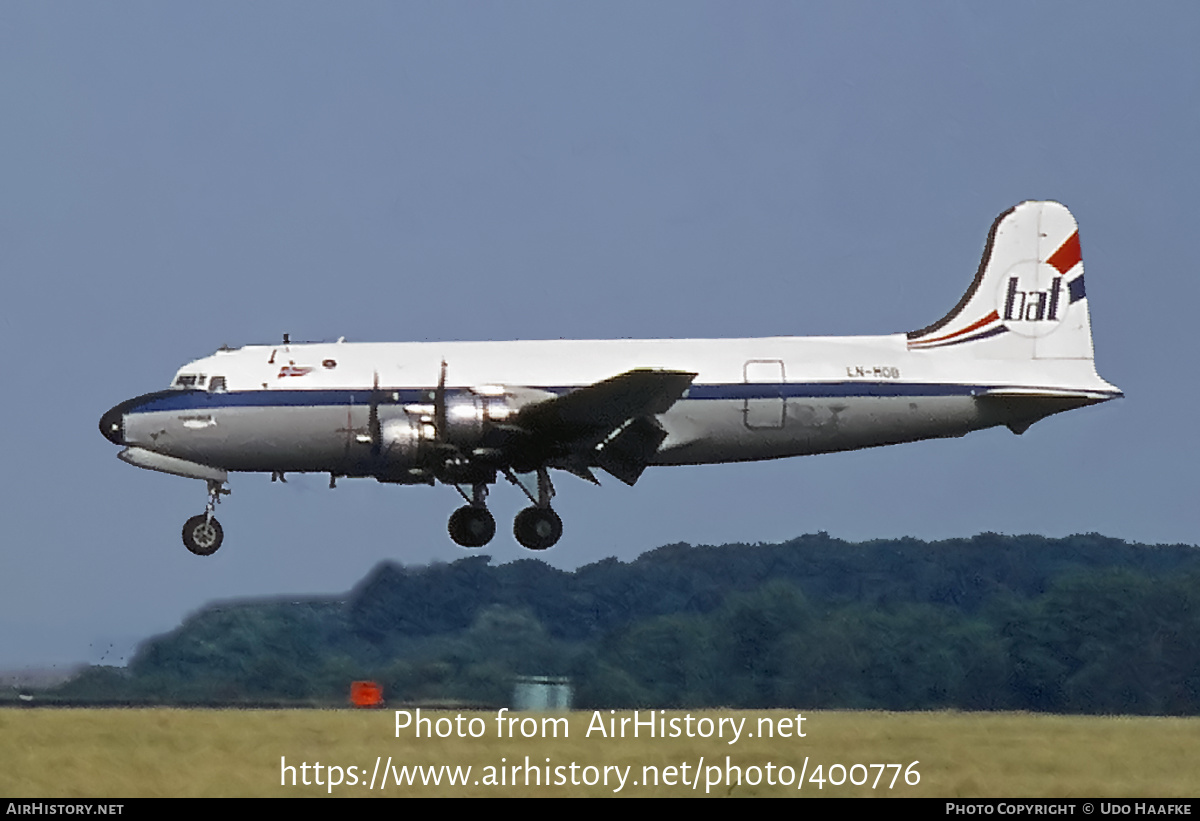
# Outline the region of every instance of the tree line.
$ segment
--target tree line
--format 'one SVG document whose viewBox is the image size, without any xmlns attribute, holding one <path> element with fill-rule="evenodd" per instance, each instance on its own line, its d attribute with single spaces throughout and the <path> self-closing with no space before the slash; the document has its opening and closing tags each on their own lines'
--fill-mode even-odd
<svg viewBox="0 0 1200 821">
<path fill-rule="evenodd" d="M 508 705 L 516 675 L 570 676 L 576 706 L 585 708 L 778 707 L 921 710 L 943 708 L 1177 715 L 1200 715 L 1200 549 L 1188 545 L 1147 546 L 1090 534 L 1058 539 L 985 533 L 970 539 L 927 542 L 909 538 L 850 543 L 819 533 L 775 545 L 665 546 L 627 563 L 609 559 L 565 573 L 534 559 L 493 566 L 486 555 L 418 568 L 382 563 L 348 594 L 332 598 L 211 605 L 176 629 L 143 644 L 127 668 L 91 667 L 59 689 L 57 697 L 138 703 L 344 703 L 350 680 L 380 681 L 388 701 L 489 706 Z"/>
</svg>

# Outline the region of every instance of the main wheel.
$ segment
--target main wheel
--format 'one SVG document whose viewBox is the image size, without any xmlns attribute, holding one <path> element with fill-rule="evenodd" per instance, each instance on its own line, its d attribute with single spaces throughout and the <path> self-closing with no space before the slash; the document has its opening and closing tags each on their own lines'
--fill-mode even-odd
<svg viewBox="0 0 1200 821">
<path fill-rule="evenodd" d="M 514 519 L 514 536 L 521 545 L 531 550 L 543 550 L 554 546 L 561 537 L 563 528 L 560 517 L 550 508 L 542 508 L 534 506 L 522 510 Z"/>
<path fill-rule="evenodd" d="M 448 527 L 449 534 L 453 541 L 464 547 L 475 548 L 484 546 L 492 539 L 495 533 L 495 521 L 492 515 L 486 508 L 467 505 L 455 511 L 449 520 Z"/>
<path fill-rule="evenodd" d="M 217 519 L 204 514 L 200 514 L 187 520 L 182 531 L 183 542 L 189 551 L 197 555 L 206 556 L 211 555 L 219 549 L 223 541 L 223 530 Z"/>
</svg>

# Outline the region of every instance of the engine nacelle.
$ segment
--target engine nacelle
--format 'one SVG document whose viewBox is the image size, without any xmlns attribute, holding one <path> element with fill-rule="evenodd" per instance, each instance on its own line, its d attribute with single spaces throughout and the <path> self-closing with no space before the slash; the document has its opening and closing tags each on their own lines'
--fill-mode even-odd
<svg viewBox="0 0 1200 821">
<path fill-rule="evenodd" d="M 428 475 L 436 475 L 441 479 L 453 463 L 470 473 L 469 463 L 477 461 L 475 452 L 493 427 L 510 419 L 523 407 L 554 397 L 552 393 L 528 389 L 508 389 L 496 387 L 446 391 L 443 430 L 438 430 L 438 409 L 434 403 L 404 406 L 404 414 L 383 420 L 380 426 L 380 453 L 391 475 L 412 475 L 417 482 L 428 481 Z"/>
<path fill-rule="evenodd" d="M 488 393 L 472 390 L 447 394 L 445 401 L 445 430 L 440 432 L 442 441 L 467 451 L 479 444 L 487 432 L 494 424 L 504 422 L 517 411 L 507 393 Z"/>
<path fill-rule="evenodd" d="M 381 445 L 380 454 L 389 467 L 404 468 L 421 466 L 427 461 L 426 456 L 437 441 L 436 428 L 432 420 L 426 421 L 423 416 L 406 413 L 404 415 L 382 421 L 380 428 Z"/>
</svg>

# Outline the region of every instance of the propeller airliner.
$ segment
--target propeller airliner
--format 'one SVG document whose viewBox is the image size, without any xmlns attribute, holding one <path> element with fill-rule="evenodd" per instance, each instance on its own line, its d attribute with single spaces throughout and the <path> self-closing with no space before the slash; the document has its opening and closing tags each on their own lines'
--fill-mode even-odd
<svg viewBox="0 0 1200 821">
<path fill-rule="evenodd" d="M 187 520 L 182 539 L 191 552 L 209 556 L 221 546 L 224 533 L 213 512 L 232 472 L 264 472 L 282 480 L 288 472 L 327 472 L 331 478 L 362 477 L 395 484 L 451 484 L 466 501 L 449 519 L 449 537 L 463 547 L 480 547 L 492 540 L 497 526 L 486 505 L 489 486 L 503 476 L 531 501 L 515 518 L 513 535 L 526 549 L 543 550 L 559 542 L 563 524 L 553 508 L 552 468 L 595 482 L 598 470 L 632 486 L 648 467 L 751 461 L 849 450 L 944 437 L 1002 425 L 1018 433 L 1051 414 L 1107 401 L 1123 394 L 1096 373 L 1077 224 L 1060 203 L 1028 201 L 1001 214 L 992 225 L 977 274 L 958 304 L 940 320 L 920 330 L 881 336 L 705 339 L 387 343 L 282 343 L 221 350 L 181 367 L 168 388 L 121 402 L 102 415 L 100 429 L 130 465 L 205 481 L 209 492 L 206 511 Z"/>
</svg>

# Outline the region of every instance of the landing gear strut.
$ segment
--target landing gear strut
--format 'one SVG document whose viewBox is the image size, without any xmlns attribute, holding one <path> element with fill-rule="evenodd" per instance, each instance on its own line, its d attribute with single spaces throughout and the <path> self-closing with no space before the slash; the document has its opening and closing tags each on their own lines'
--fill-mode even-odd
<svg viewBox="0 0 1200 821">
<path fill-rule="evenodd" d="M 205 513 L 190 518 L 184 525 L 182 533 L 183 542 L 189 551 L 197 555 L 206 556 L 211 555 L 219 549 L 223 541 L 223 529 L 213 514 L 216 505 L 222 495 L 228 495 L 230 491 L 224 488 L 221 482 L 208 480 L 209 499 Z"/>
<path fill-rule="evenodd" d="M 550 508 L 550 502 L 554 495 L 554 489 L 546 468 L 542 467 L 537 469 L 538 491 L 536 499 L 528 490 L 511 472 L 505 473 L 509 480 L 521 488 L 534 504 L 521 511 L 514 520 L 514 536 L 521 545 L 532 550 L 544 550 L 553 546 L 560 540 L 563 530 L 561 518 Z"/>
<path fill-rule="evenodd" d="M 479 483 L 473 486 L 472 496 L 468 497 L 456 484 L 456 487 L 468 502 L 467 505 L 456 510 L 449 520 L 448 527 L 449 534 L 454 542 L 464 547 L 475 548 L 485 546 L 495 535 L 495 520 L 486 507 L 487 484 Z"/>
</svg>

